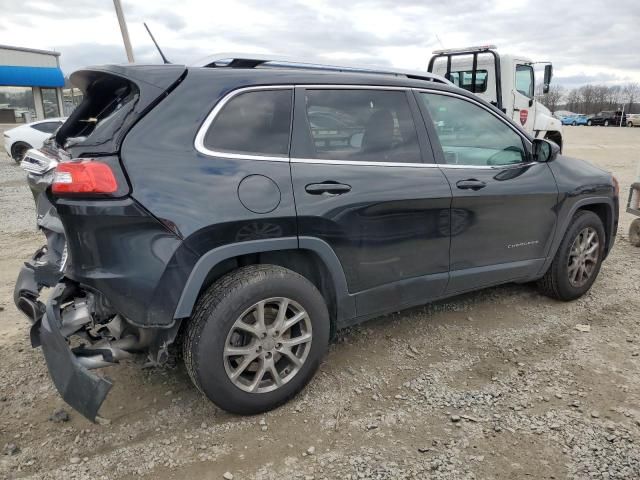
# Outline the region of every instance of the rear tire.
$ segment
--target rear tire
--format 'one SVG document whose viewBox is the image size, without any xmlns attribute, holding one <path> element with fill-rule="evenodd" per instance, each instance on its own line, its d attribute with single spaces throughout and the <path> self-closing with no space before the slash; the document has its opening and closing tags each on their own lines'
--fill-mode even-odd
<svg viewBox="0 0 640 480">
<path fill-rule="evenodd" d="M 592 126 L 593 124 L 594 123 L 590 120 L 587 121 L 587 126 Z"/>
<path fill-rule="evenodd" d="M 632 127 L 634 126 L 633 122 L 629 121 L 627 124 L 627 126 L 631 128 Z"/>
<path fill-rule="evenodd" d="M 609 120 L 605 120 L 603 125 L 605 126 L 603 127 L 608 127 L 610 123 Z"/>
<path fill-rule="evenodd" d="M 606 237 L 602 222 L 596 214 L 590 211 L 581 210 L 577 212 L 568 228 L 551 265 L 546 273 L 538 282 L 538 287 L 542 294 L 559 300 L 568 301 L 579 298 L 589 290 L 597 277 L 600 269 L 603 257 Z M 595 256 L 585 262 L 584 271 L 575 266 L 580 264 L 584 258 L 589 258 L 587 252 L 592 249 Z M 591 233 L 595 234 L 595 243 L 588 243 L 581 252 L 581 240 L 587 240 Z M 578 268 L 579 279 L 575 274 L 577 268 Z"/>
<path fill-rule="evenodd" d="M 17 142 L 12 145 L 11 150 L 11 155 L 15 162 L 19 164 L 23 159 L 27 151 L 33 147 L 25 142 Z"/>
<path fill-rule="evenodd" d="M 303 276 L 282 267 L 271 265 L 252 265 L 231 272 L 213 284 L 199 299 L 187 329 L 183 344 L 184 361 L 189 375 L 198 389 L 219 407 L 232 413 L 247 415 L 260 413 L 276 408 L 297 394 L 310 381 L 327 351 L 330 331 L 330 320 L 324 299 L 315 286 Z"/>
</svg>

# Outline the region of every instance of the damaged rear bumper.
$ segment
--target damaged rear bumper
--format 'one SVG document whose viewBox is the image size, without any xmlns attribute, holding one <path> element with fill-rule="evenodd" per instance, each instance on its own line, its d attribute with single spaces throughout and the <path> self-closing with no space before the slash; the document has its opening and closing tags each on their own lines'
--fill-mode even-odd
<svg viewBox="0 0 640 480">
<path fill-rule="evenodd" d="M 33 348 L 42 347 L 47 366 L 55 387 L 66 402 L 89 420 L 94 421 L 100 408 L 112 386 L 111 379 L 92 373 L 93 369 L 116 365 L 122 360 L 132 358 L 138 353 L 146 353 L 148 365 L 162 365 L 168 360 L 168 348 L 175 338 L 180 325 L 177 321 L 171 328 L 163 329 L 137 328 L 113 312 L 106 312 L 97 292 L 92 292 L 75 282 L 64 278 L 53 289 L 45 306 L 37 300 L 38 291 L 26 289 L 33 280 L 28 270 L 19 277 L 20 294 L 16 296 L 16 305 L 21 306 L 27 298 L 34 305 L 31 330 L 31 341 Z M 76 346 L 72 347 L 71 338 L 77 339 Z M 21 308 L 27 315 L 30 310 Z"/>
<path fill-rule="evenodd" d="M 41 345 L 50 375 L 57 389 L 64 400 L 73 408 L 90 420 L 94 421 L 101 406 L 112 386 L 112 382 L 106 378 L 93 374 L 81 364 L 80 358 L 72 350 L 67 340 L 61 332 L 63 326 L 61 314 L 62 304 L 69 300 L 75 287 L 62 283 L 56 286 L 47 303 L 45 315 L 32 326 L 31 338 L 38 341 L 33 346 Z"/>
<path fill-rule="evenodd" d="M 109 380 L 93 374 L 82 365 L 79 358 L 75 355 L 62 331 L 62 306 L 76 295 L 77 287 L 66 283 L 57 283 L 61 276 L 60 268 L 54 263 L 42 261 L 48 251 L 46 246 L 35 252 L 31 260 L 23 265 L 19 273 L 14 289 L 14 302 L 19 310 L 29 318 L 32 324 L 30 332 L 31 344 L 35 348 L 41 345 L 50 374 L 57 389 L 67 403 L 90 420 L 94 421 L 98 411 L 112 385 Z M 55 286 L 46 305 L 38 299 L 43 286 Z"/>
</svg>

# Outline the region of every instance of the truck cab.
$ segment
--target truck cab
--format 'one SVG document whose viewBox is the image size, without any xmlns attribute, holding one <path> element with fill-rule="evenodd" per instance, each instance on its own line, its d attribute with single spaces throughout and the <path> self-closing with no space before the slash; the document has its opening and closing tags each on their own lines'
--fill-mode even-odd
<svg viewBox="0 0 640 480">
<path fill-rule="evenodd" d="M 518 55 L 499 54 L 495 45 L 434 51 L 427 70 L 444 76 L 456 85 L 477 95 L 494 105 L 519 124 L 533 137 L 551 140 L 562 148 L 563 141 L 561 121 L 552 117 L 550 110 L 535 100 L 535 79 L 534 62 L 524 56 Z M 543 92 L 547 94 L 552 75 L 552 65 L 548 62 L 545 66 Z"/>
</svg>

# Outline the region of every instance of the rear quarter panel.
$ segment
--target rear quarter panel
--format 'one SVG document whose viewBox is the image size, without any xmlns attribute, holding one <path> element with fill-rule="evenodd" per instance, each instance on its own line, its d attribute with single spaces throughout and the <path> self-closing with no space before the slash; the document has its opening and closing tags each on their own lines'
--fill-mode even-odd
<svg viewBox="0 0 640 480">
<path fill-rule="evenodd" d="M 296 220 L 289 165 L 288 161 L 277 161 L 234 159 L 206 155 L 196 150 L 194 143 L 198 130 L 219 99 L 235 87 L 229 78 L 223 82 L 226 88 L 222 89 L 214 82 L 218 76 L 207 70 L 191 70 L 179 87 L 133 128 L 124 141 L 121 154 L 122 161 L 131 182 L 132 196 L 161 221 L 172 228 L 196 253 L 201 254 L 223 244 L 266 237 L 271 238 L 296 235 Z M 244 207 L 238 196 L 238 187 L 242 179 L 250 175 L 262 175 L 274 180 L 280 191 L 280 202 L 274 210 L 266 214 L 256 214 Z"/>
<path fill-rule="evenodd" d="M 121 152 L 121 160 L 131 184 L 131 196 L 181 240 L 181 244 L 170 258 L 164 261 L 164 271 L 147 280 L 152 284 L 153 297 L 163 305 L 162 323 L 172 323 L 178 300 L 194 266 L 203 255 L 220 246 L 254 240 L 273 239 L 287 237 L 295 239 L 297 234 L 289 161 L 248 160 L 208 156 L 196 150 L 194 142 L 197 132 L 216 103 L 237 86 L 244 86 L 239 78 L 236 84 L 228 78 L 221 82 L 226 88 L 216 84 L 216 77 L 228 74 L 201 70 L 190 70 L 184 80 L 172 93 L 135 125 L 124 140 Z M 238 189 L 241 180 L 251 175 L 263 175 L 276 183 L 280 191 L 280 203 L 271 211 L 262 215 L 248 210 L 239 200 Z M 145 318 L 147 325 L 157 319 Z M 232 71 L 228 76 L 239 75 Z"/>
</svg>

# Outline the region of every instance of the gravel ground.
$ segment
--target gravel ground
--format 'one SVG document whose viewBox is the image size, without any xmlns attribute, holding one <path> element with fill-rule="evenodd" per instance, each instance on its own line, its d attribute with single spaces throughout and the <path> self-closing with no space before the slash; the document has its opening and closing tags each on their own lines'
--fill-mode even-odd
<svg viewBox="0 0 640 480">
<path fill-rule="evenodd" d="M 12 305 L 11 294 L 18 267 L 43 241 L 34 228 L 33 205 L 20 170 L 6 157 L 0 160 L 0 200 L 2 207 L 0 242 L 0 443 L 0 478 L 151 479 L 431 479 L 560 479 L 565 478 L 640 479 L 640 321 L 638 317 L 640 282 L 640 250 L 629 246 L 626 232 L 632 217 L 623 212 L 617 243 L 590 293 L 578 301 L 563 304 L 540 296 L 531 285 L 510 285 L 489 289 L 381 318 L 340 334 L 314 381 L 300 396 L 281 408 L 264 416 L 240 417 L 223 413 L 204 399 L 192 386 L 183 367 L 146 370 L 134 362 L 104 370 L 116 383 L 101 411 L 101 423 L 92 424 L 64 405 L 48 377 L 41 351 L 30 349 L 26 322 Z M 640 129 L 566 127 L 566 154 L 585 158 L 616 173 L 620 181 L 624 197 L 635 175 L 640 145 Z M 589 325 L 589 331 L 578 331 L 577 325 Z"/>
</svg>

